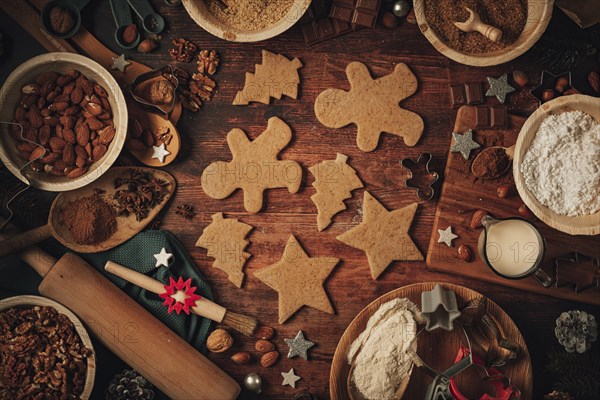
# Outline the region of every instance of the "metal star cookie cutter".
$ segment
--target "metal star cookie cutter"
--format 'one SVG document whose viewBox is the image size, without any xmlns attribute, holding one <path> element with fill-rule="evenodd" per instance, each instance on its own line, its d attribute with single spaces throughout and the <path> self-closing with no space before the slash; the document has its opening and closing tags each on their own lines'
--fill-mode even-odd
<svg viewBox="0 0 600 400">
<path fill-rule="evenodd" d="M 168 119 L 175 106 L 177 97 L 177 90 L 179 86 L 179 81 L 174 72 L 174 68 L 170 65 L 165 65 L 167 66 L 138 75 L 126 88 L 128 92 L 136 102 L 146 107 L 160 111 L 164 118 Z M 171 89 L 171 96 L 172 98 L 170 102 L 166 104 L 156 104 L 149 101 L 145 98 L 135 93 L 135 89 L 140 85 L 157 77 L 163 77 L 168 83 Z"/>
<path fill-rule="evenodd" d="M 429 165 L 432 159 L 431 153 L 425 152 L 420 154 L 417 159 L 405 158 L 400 161 L 401 166 L 408 170 L 410 172 L 410 176 L 404 180 L 404 186 L 407 188 L 414 189 L 418 198 L 423 201 L 431 200 L 435 194 L 435 190 L 432 186 L 438 181 L 439 177 L 438 172 L 431 171 Z M 425 161 L 425 172 L 431 177 L 432 181 L 424 188 L 414 183 L 414 174 L 413 170 L 420 164 L 422 159 Z"/>
<path fill-rule="evenodd" d="M 568 84 L 569 88 L 575 89 L 572 84 L 572 75 L 571 71 L 566 71 L 556 75 L 551 72 L 547 70 L 542 70 L 539 84 L 528 92 L 537 100 L 539 105 L 541 105 L 545 102 L 542 99 L 542 94 L 544 89 L 550 89 L 554 90 L 554 85 L 550 86 L 545 82 L 546 78 L 546 74 L 553 78 L 553 82 L 556 82 L 557 79 L 561 77 L 566 76 L 568 80 Z M 559 95 L 563 95 L 562 93 Z"/>
<path fill-rule="evenodd" d="M 600 259 L 585 255 L 578 252 L 573 252 L 566 256 L 558 257 L 553 259 L 554 266 L 553 270 L 554 274 L 555 288 L 562 288 L 566 287 L 571 288 L 577 294 L 589 289 L 600 288 Z M 580 276 L 570 279 L 561 279 L 560 268 L 562 264 L 567 264 L 569 271 L 573 274 L 580 271 L 575 271 L 575 267 L 583 263 L 588 263 L 592 268 L 592 276 L 591 283 L 584 286 L 580 284 Z"/>
<path fill-rule="evenodd" d="M 427 322 L 425 330 L 432 331 L 439 328 L 449 331 L 454 330 L 453 321 L 457 319 L 461 314 L 457 305 L 456 294 L 452 291 L 444 288 L 438 284 L 430 291 L 425 291 L 421 293 L 421 306 L 422 314 Z"/>
</svg>

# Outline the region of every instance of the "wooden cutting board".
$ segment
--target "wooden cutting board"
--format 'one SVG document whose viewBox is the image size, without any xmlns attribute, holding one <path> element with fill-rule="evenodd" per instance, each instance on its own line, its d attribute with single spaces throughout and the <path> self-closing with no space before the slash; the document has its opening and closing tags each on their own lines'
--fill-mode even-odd
<svg viewBox="0 0 600 400">
<path fill-rule="evenodd" d="M 430 282 L 413 284 L 396 289 L 376 299 L 361 311 L 348 326 L 339 342 L 334 355 L 330 372 L 330 398 L 335 399 L 349 399 L 347 388 L 347 380 L 350 368 L 347 362 L 347 352 L 352 343 L 365 328 L 369 319 L 382 304 L 396 298 L 407 298 L 421 307 L 421 292 L 432 290 L 437 283 Z M 509 316 L 495 303 L 488 298 L 487 303 L 487 312 L 496 322 L 507 338 L 517 343 L 520 349 L 518 357 L 510 361 L 500 369 L 521 392 L 521 400 L 531 399 L 533 382 L 531 361 L 526 343 L 518 328 Z M 417 341 L 419 356 L 433 368 L 444 369 L 452 365 L 460 344 L 464 344 L 463 332 L 455 326 L 455 330 L 448 332 L 440 329 L 427 333 L 422 333 Z M 482 382 L 477 370 L 470 368 L 457 376 L 457 383 L 467 398 L 478 398 L 486 391 L 486 386 Z M 414 368 L 403 399 L 422 399 L 432 378 L 419 368 Z M 479 292 L 458 285 L 439 283 L 445 288 L 455 292 L 459 308 L 470 300 L 483 297 Z M 474 343 L 473 352 L 480 357 L 485 356 Z"/>
<path fill-rule="evenodd" d="M 485 180 L 474 177 L 470 172 L 470 165 L 478 151 L 488 146 L 499 145 L 507 147 L 515 143 L 521 127 L 526 119 L 522 117 L 509 115 L 509 128 L 505 130 L 474 130 L 474 140 L 481 144 L 481 148 L 473 152 L 467 162 L 459 153 L 450 152 L 445 170 L 444 181 L 437 209 L 426 261 L 428 268 L 435 270 L 456 274 L 555 297 L 593 304 L 600 305 L 600 290 L 593 278 L 593 269 L 598 267 L 588 260 L 579 263 L 559 262 L 559 268 L 555 267 L 554 258 L 567 256 L 574 251 L 597 259 L 600 258 L 600 236 L 573 236 L 551 228 L 539 220 L 532 220 L 542 233 L 546 241 L 546 253 L 541 267 L 553 278 L 557 269 L 560 287 L 545 288 L 532 277 L 519 280 L 510 280 L 502 278 L 491 271 L 477 253 L 477 244 L 481 229 L 471 229 L 469 225 L 474 212 L 480 209 L 486 211 L 494 217 L 505 218 L 519 215 L 517 211 L 522 202 L 515 189 L 510 197 L 502 199 L 497 196 L 496 191 L 499 185 L 507 183 L 515 186 L 511 170 L 504 176 L 494 180 Z M 454 132 L 462 132 L 474 128 L 474 121 L 466 107 L 458 110 Z M 453 247 L 448 247 L 443 243 L 437 243 L 439 237 L 438 229 L 445 229 L 452 225 L 452 231 L 459 237 L 453 241 Z M 460 244 L 466 244 L 474 251 L 474 261 L 467 263 L 458 258 L 457 249 Z M 576 293 L 573 286 L 561 286 L 571 281 L 579 281 L 582 286 L 596 286 Z"/>
</svg>

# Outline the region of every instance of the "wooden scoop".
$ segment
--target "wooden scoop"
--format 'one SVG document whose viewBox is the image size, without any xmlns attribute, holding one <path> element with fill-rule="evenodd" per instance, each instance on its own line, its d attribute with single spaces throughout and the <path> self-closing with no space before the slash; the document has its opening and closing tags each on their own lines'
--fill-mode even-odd
<svg viewBox="0 0 600 400">
<path fill-rule="evenodd" d="M 509 147 L 495 146 L 489 147 L 480 152 L 475 158 L 472 163 L 471 167 L 471 171 L 474 176 L 481 178 L 491 179 L 499 177 L 506 173 L 510 168 L 514 157 L 515 145 Z M 478 174 L 476 166 L 483 163 L 483 154 L 487 155 L 489 153 L 498 149 L 502 149 L 509 161 L 505 167 L 501 170 L 495 171 L 495 173 L 487 174 Z"/>
<path fill-rule="evenodd" d="M 110 169 L 90 185 L 72 191 L 60 193 L 52 203 L 48 220 L 48 224 L 20 234 L 0 242 L 0 258 L 19 251 L 33 244 L 38 243 L 52 236 L 65 246 L 77 252 L 84 253 L 92 253 L 107 250 L 115 247 L 128 240 L 141 231 L 160 211 L 168 201 L 174 192 L 176 184 L 175 179 L 166 172 L 150 168 L 130 167 L 115 167 Z M 151 172 L 155 178 L 169 182 L 168 190 L 163 201 L 150 210 L 148 216 L 139 222 L 133 214 L 126 217 L 117 217 L 117 227 L 115 233 L 105 241 L 92 245 L 82 245 L 75 242 L 67 228 L 60 223 L 59 215 L 63 207 L 70 201 L 93 195 L 97 189 L 104 190 L 110 197 L 115 190 L 115 178 L 128 178 L 132 169 Z"/>
<path fill-rule="evenodd" d="M 459 29 L 464 32 L 472 32 L 476 31 L 480 33 L 485 37 L 494 42 L 497 42 L 501 39 L 503 32 L 499 29 L 488 24 L 482 22 L 478 13 L 467 7 L 464 8 L 469 12 L 470 16 L 466 21 L 462 22 L 454 22 L 454 25 Z"/>
</svg>

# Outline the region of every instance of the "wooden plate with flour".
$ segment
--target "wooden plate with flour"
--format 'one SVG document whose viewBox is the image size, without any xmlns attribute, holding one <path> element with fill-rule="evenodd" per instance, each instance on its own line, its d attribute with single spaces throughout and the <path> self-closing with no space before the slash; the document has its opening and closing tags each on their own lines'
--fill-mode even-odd
<svg viewBox="0 0 600 400">
<path fill-rule="evenodd" d="M 407 298 L 420 307 L 421 303 L 421 292 L 432 290 L 437 283 L 418 283 L 396 289 L 378 298 L 362 310 L 354 319 L 341 337 L 335 352 L 330 373 L 330 397 L 336 399 L 350 399 L 347 389 L 347 381 L 350 370 L 346 357 L 349 347 L 365 328 L 368 320 L 378 309 L 382 304 L 396 298 Z M 500 369 L 510 378 L 512 384 L 521 390 L 523 400 L 531 399 L 533 382 L 531 361 L 525 340 L 511 318 L 495 303 L 488 299 L 488 314 L 495 319 L 503 332 L 505 337 L 512 340 L 520 346 L 520 352 L 517 358 L 510 361 Z M 458 329 L 448 332 L 439 329 L 435 331 L 421 334 L 418 340 L 418 354 L 427 364 L 438 370 L 444 370 L 452 365 L 460 344 L 464 341 L 462 330 Z M 485 392 L 486 388 L 476 372 L 471 367 L 457 377 L 462 392 L 469 398 L 478 398 Z M 423 398 L 427 387 L 432 380 L 426 373 L 415 367 L 412 373 L 408 387 L 404 395 L 403 399 L 414 399 Z M 443 287 L 455 292 L 459 308 L 468 301 L 483 296 L 477 292 L 462 286 L 443 283 Z M 481 356 L 475 347 L 474 353 Z"/>
</svg>

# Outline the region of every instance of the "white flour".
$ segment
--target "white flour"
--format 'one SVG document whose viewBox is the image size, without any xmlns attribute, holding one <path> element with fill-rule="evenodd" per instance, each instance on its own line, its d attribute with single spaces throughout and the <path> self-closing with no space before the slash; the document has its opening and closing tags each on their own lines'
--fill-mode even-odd
<svg viewBox="0 0 600 400">
<path fill-rule="evenodd" d="M 375 314 L 371 316 L 365 329 L 351 345 L 347 355 L 348 363 L 354 366 L 351 380 L 355 390 L 355 399 L 382 400 L 396 399 L 396 391 L 404 379 L 409 377 L 412 371 L 413 365 L 411 357 L 407 354 L 407 349 L 412 345 L 416 351 L 416 343 L 414 339 L 416 335 L 417 321 L 422 322 L 422 318 L 417 306 L 409 300 L 401 298 L 392 300 L 381 305 Z"/>
<path fill-rule="evenodd" d="M 592 214 L 600 210 L 600 125 L 589 115 L 580 111 L 572 111 L 546 117 L 541 124 L 537 133 L 525 155 L 520 169 L 527 187 L 539 202 L 558 214 L 572 216 Z"/>
</svg>

